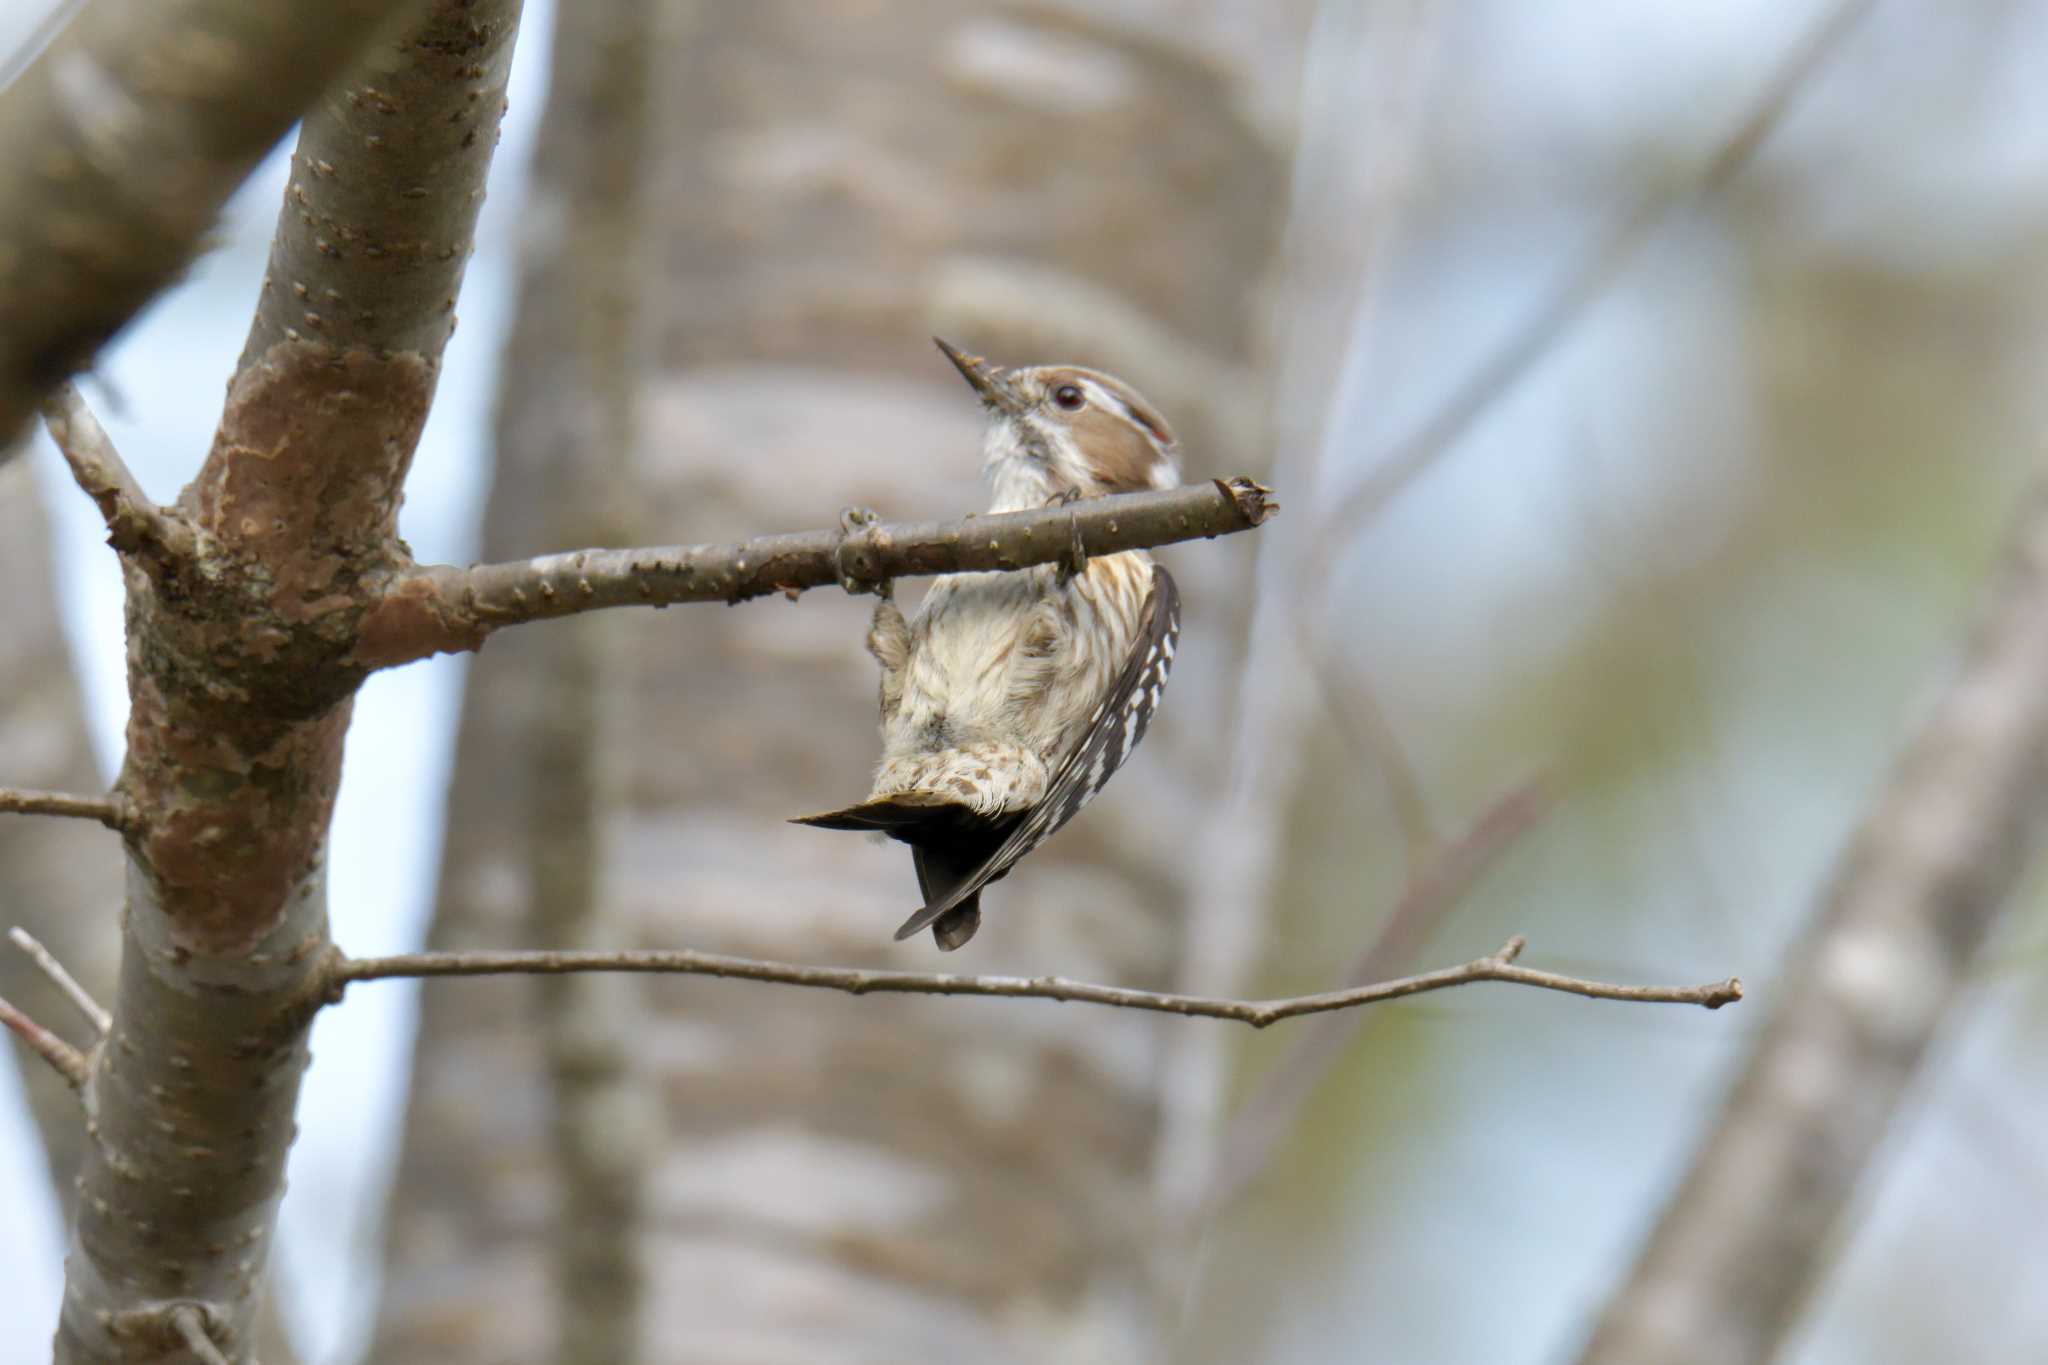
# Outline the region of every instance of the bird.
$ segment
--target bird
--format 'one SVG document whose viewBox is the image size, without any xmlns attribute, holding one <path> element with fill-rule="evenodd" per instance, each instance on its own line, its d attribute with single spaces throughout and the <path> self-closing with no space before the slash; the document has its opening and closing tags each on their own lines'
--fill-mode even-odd
<svg viewBox="0 0 2048 1365">
<path fill-rule="evenodd" d="M 794 822 L 828 829 L 879 832 L 910 846 L 922 904 L 895 932 L 899 942 L 929 927 L 940 950 L 960 949 L 979 929 L 981 892 L 1076 815 L 1136 749 L 1159 704 L 1178 643 L 1180 600 L 1174 579 L 1143 550 L 1087 557 L 1077 531 L 1067 561 L 1006 572 L 950 574 L 937 578 L 908 620 L 882 583 L 866 643 L 881 669 L 879 696 L 883 751 L 866 800 Z M 1180 483 L 1179 445 L 1163 417 L 1130 384 L 1100 371 L 1069 364 L 1006 369 L 933 338 L 982 403 L 986 417 L 981 459 L 994 513 L 1034 509 L 1117 493 L 1174 488 Z M 852 507 L 842 517 L 849 531 L 876 521 L 871 511 Z"/>
</svg>

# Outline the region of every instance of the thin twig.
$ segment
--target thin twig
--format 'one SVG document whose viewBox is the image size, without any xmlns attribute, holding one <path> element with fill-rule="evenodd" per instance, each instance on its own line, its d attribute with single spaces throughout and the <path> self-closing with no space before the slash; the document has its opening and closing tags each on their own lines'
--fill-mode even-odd
<svg viewBox="0 0 2048 1365">
<path fill-rule="evenodd" d="M 16 927 L 10 931 L 10 940 L 30 958 L 57 988 L 79 1011 L 93 1028 L 97 1036 L 105 1037 L 111 1029 L 111 1016 L 39 941 L 22 928 Z"/>
<path fill-rule="evenodd" d="M 43 1027 L 5 999 L 0 997 L 0 1023 L 16 1034 L 27 1047 L 43 1059 L 75 1090 L 82 1089 L 89 1071 L 89 1065 L 85 1056 L 61 1038 Z"/>
<path fill-rule="evenodd" d="M 1840 0 L 1801 36 L 1764 86 L 1757 100 L 1688 185 L 1676 193 L 1657 186 L 1643 196 L 1516 331 L 1405 438 L 1395 443 L 1365 478 L 1319 523 L 1302 582 L 1329 583 L 1335 575 L 1335 561 L 1358 531 L 1427 468 L 1449 451 L 1587 312 L 1674 212 L 1722 191 L 1777 126 L 1801 90 L 1873 7 L 1875 0 Z M 1429 851 L 1427 807 L 1392 729 L 1367 692 L 1341 681 L 1347 665 L 1329 641 L 1322 604 L 1304 593 L 1294 597 L 1292 610 L 1300 640 L 1342 736 L 1381 763 L 1414 867 L 1418 848 Z"/>
<path fill-rule="evenodd" d="M 1553 810 L 1556 792 L 1547 774 L 1539 773 L 1508 787 L 1485 806 L 1467 828 L 1424 865 L 1404 889 L 1381 928 L 1341 978 L 1345 986 L 1364 985 L 1391 977 L 1412 959 L 1449 910 L 1457 906 L 1508 850 Z"/>
<path fill-rule="evenodd" d="M 95 502 L 109 531 L 109 544 L 122 554 L 145 554 L 157 558 L 189 557 L 195 544 L 192 529 L 179 515 L 154 503 L 147 496 L 73 382 L 60 384 L 43 402 L 42 413 L 50 435 L 64 457 L 78 486 Z"/>
<path fill-rule="evenodd" d="M 94 820 L 113 831 L 125 831 L 131 823 L 133 813 L 127 801 L 117 793 L 98 797 L 32 789 L 0 788 L 0 813 L 14 813 Z"/>
<path fill-rule="evenodd" d="M 190 1304 L 183 1304 L 172 1310 L 171 1321 L 187 1348 L 202 1365 L 229 1365 L 228 1359 L 208 1333 L 204 1316 L 199 1308 Z"/>
<path fill-rule="evenodd" d="M 1794 46 L 1766 84 L 1756 102 L 1682 192 L 1653 188 L 1624 216 L 1527 320 L 1406 438 L 1397 443 L 1360 486 L 1341 500 L 1325 521 L 1327 533 L 1317 539 L 1326 547 L 1342 543 L 1472 428 L 1588 310 L 1676 209 L 1716 194 L 1742 168 L 1787 112 L 1800 90 L 1872 8 L 1875 0 L 1844 0 L 1822 16 Z M 1306 581 L 1320 583 L 1330 581 L 1325 562 Z"/>
<path fill-rule="evenodd" d="M 553 951 L 549 950 L 434 952 L 354 959 L 339 957 L 330 970 L 330 1001 L 351 983 L 377 979 L 580 972 L 633 972 L 716 976 L 842 991 L 850 994 L 895 993 L 1049 999 L 1237 1021 L 1260 1029 L 1287 1018 L 1349 1008 L 1484 981 L 1501 981 L 1595 998 L 1645 1003 L 1680 1003 L 1715 1009 L 1742 998 L 1742 987 L 1737 979 L 1694 986 L 1637 986 L 1591 981 L 1514 965 L 1526 942 L 1515 936 L 1497 952 L 1456 967 L 1340 991 L 1263 1001 L 1236 1000 L 1155 992 L 1048 977 L 974 976 L 802 965 L 686 950 Z"/>
<path fill-rule="evenodd" d="M 1168 491 L 1123 494 L 1033 511 L 982 515 L 944 523 L 876 524 L 854 533 L 839 529 L 765 536 L 731 544 L 587 550 L 465 569 L 443 566 L 418 567 L 390 585 L 363 619 L 354 661 L 370 668 L 392 667 L 437 653 L 476 649 L 491 632 L 505 626 L 621 606 L 661 606 L 691 602 L 736 602 L 835 584 L 855 591 L 901 577 L 961 572 L 1014 570 L 1058 561 L 1070 554 L 1076 526 L 1091 556 L 1235 533 L 1258 526 L 1279 510 L 1271 491 L 1249 479 L 1235 477 Z"/>
<path fill-rule="evenodd" d="M 1292 618 L 1300 644 L 1312 665 L 1308 671 L 1325 701 L 1334 728 L 1361 761 L 1370 765 L 1385 784 L 1395 823 L 1402 840 L 1405 875 L 1412 881 L 1439 856 L 1443 845 L 1424 785 L 1374 687 L 1362 673 L 1346 674 L 1345 666 L 1334 657 L 1328 639 L 1313 630 L 1305 618 L 1309 597 L 1301 595 L 1295 597 Z"/>
<path fill-rule="evenodd" d="M 1341 978 L 1346 986 L 1362 986 L 1386 979 L 1408 961 L 1426 937 L 1513 845 L 1551 809 L 1553 794 L 1540 775 L 1516 785 L 1494 800 L 1463 834 L 1420 865 L 1376 935 Z M 1360 1015 L 1326 1018 L 1309 1027 L 1259 1081 L 1250 1098 L 1239 1106 L 1229 1123 L 1208 1191 L 1194 1211 L 1200 1217 L 1232 1201 L 1270 1162 L 1274 1151 L 1293 1127 L 1302 1108 L 1355 1036 Z"/>
</svg>

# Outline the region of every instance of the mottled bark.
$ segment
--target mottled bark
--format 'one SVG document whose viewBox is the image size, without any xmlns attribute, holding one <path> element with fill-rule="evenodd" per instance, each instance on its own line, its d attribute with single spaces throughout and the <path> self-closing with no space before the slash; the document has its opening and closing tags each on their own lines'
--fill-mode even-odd
<svg viewBox="0 0 2048 1365">
<path fill-rule="evenodd" d="M 639 420 L 627 478 L 629 539 L 727 538 L 740 528 L 829 524 L 841 505 L 868 504 L 889 517 L 948 517 L 986 504 L 976 476 L 980 412 L 924 338 L 935 331 L 1004 362 L 1066 360 L 1109 367 L 1141 386 L 1183 430 L 1194 478 L 1260 467 L 1220 438 L 1237 397 L 1258 404 L 1256 299 L 1277 225 L 1281 159 L 1241 112 L 1242 89 L 1183 47 L 1062 11 L 792 3 L 664 9 L 651 139 L 642 162 L 658 255 L 638 284 L 647 337 L 631 399 Z M 1134 1359 L 1151 1349 L 1156 1312 L 1148 1213 L 1161 1031 L 1191 1024 L 1014 1002 L 814 998 L 743 984 L 659 979 L 598 989 L 642 991 L 653 1008 L 636 1046 L 667 1137 L 648 1170 L 639 1234 L 648 1294 L 635 1328 L 658 1359 Z M 901 852 L 785 826 L 783 818 L 862 790 L 876 753 L 872 664 L 860 650 L 867 605 L 824 597 L 794 608 L 627 618 L 594 685 L 599 779 L 589 783 L 599 896 L 618 918 L 617 943 L 922 967 L 927 949 L 888 942 L 916 888 Z M 536 1040 L 517 1031 L 531 986 L 484 981 L 427 992 L 415 1109 L 397 1192 L 380 1360 L 544 1360 L 559 1331 L 555 1241 L 581 1219 L 552 1153 Z M 1141 986 L 1173 985 L 1180 952 L 1177 850 L 1187 810 L 1219 772 L 1213 734 L 1246 551 L 1228 542 L 1169 557 L 1189 599 L 1188 635 L 1161 724 L 1109 794 L 995 893 L 969 969 L 1062 973 Z M 564 701 L 541 688 L 544 626 L 495 643 L 474 665 L 454 795 L 437 946 L 531 943 L 540 888 L 530 833 L 558 779 L 532 738 Z M 506 402 L 536 419 L 506 430 L 485 552 L 499 557 L 561 542 L 552 518 L 590 437 L 538 416 L 573 409 L 571 339 L 521 328 Z M 572 237 L 577 161 L 608 154 L 595 120 L 544 148 L 533 220 Z M 592 115 L 601 90 L 558 84 L 551 119 Z"/>
<path fill-rule="evenodd" d="M 420 204 L 423 219 L 441 225 L 433 262 L 371 311 L 344 309 L 318 339 L 272 335 L 260 316 L 208 458 L 177 511 L 197 537 L 190 558 L 127 553 L 130 720 L 121 788 L 139 815 L 128 835 L 128 890 L 113 1026 L 87 1091 L 94 1139 L 84 1163 L 56 1355 L 60 1361 L 155 1361 L 183 1350 L 173 1307 L 196 1305 L 208 1335 L 229 1360 L 246 1360 L 264 1272 L 326 948 L 325 845 L 352 694 L 364 673 L 346 664 L 366 602 L 404 557 L 394 522 L 415 440 L 424 422 L 498 119 L 518 4 L 446 0 L 307 121 L 273 259 L 282 264 L 303 234 L 328 234 L 329 283 L 346 299 L 373 292 L 388 213 L 371 200 L 329 201 L 306 168 L 332 164 L 347 187 L 368 148 L 347 114 L 366 89 L 392 93 L 405 115 L 388 134 L 436 175 L 425 185 L 383 180 L 384 193 L 410 201 L 454 198 L 459 222 Z"/>
<path fill-rule="evenodd" d="M 316 4 L 276 0 L 97 0 L 82 11 L 16 83 L 0 94 L 0 459 L 45 390 L 88 365 L 97 349 L 186 267 L 230 194 L 322 90 L 385 25 L 421 8 L 408 0 L 345 0 Z"/>
<path fill-rule="evenodd" d="M 2019 875 L 2040 849 L 2042 804 L 2048 793 L 2048 482 L 2038 481 L 2022 505 L 2003 563 L 1988 586 L 1967 650 L 1845 851 L 1814 921 L 1779 975 L 1785 986 L 1718 1120 L 1625 1285 L 1608 1307 L 1581 1359 L 1589 1365 L 1624 1365 L 1651 1360 L 1679 1365 L 1726 1365 L 1775 1359 L 1832 1255 L 1840 1220 Z"/>
<path fill-rule="evenodd" d="M 0 471 L 0 576 L 12 589 L 0 603 L 0 635 L 9 645 L 0 655 L 0 774 L 9 782 L 75 792 L 95 792 L 101 781 L 91 750 L 81 697 L 61 626 L 46 519 L 26 460 Z M 102 1004 L 112 1000 L 119 961 L 122 862 L 113 835 L 77 820 L 0 819 L 0 927 L 26 929 Z M 80 1097 L 52 1070 L 17 1052 L 23 1083 L 61 1213 L 69 1224 L 87 1141 L 86 1115 Z M 81 1047 L 91 1045 L 91 1031 L 26 954 L 0 945 L 0 995 Z M 256 1326 L 260 1358 L 268 1365 L 287 1365 L 293 1357 L 271 1301 L 266 1300 Z"/>
<path fill-rule="evenodd" d="M 501 116 L 518 4 L 441 1 L 410 40 L 373 47 L 349 78 L 324 94 L 293 156 L 292 174 L 255 317 L 239 366 L 249 368 L 275 345 L 301 340 L 375 352 L 407 352 L 437 358 L 455 329 L 455 299 L 466 265 Z"/>
</svg>

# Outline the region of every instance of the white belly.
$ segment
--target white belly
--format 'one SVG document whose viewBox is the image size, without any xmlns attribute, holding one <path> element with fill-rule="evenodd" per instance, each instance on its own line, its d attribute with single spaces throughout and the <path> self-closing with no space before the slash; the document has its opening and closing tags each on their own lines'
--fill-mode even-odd
<svg viewBox="0 0 2048 1365">
<path fill-rule="evenodd" d="M 936 581 L 910 624 L 910 646 L 900 703 L 883 721 L 884 752 L 872 795 L 878 797 L 919 792 L 987 814 L 1026 809 L 1043 797 L 1052 772 L 1080 740 L 1091 715 L 1130 653 L 1150 578 L 1150 556 L 1134 552 L 1092 559 L 1085 573 L 1062 587 L 1052 565 L 1016 573 L 948 575 Z"/>
</svg>

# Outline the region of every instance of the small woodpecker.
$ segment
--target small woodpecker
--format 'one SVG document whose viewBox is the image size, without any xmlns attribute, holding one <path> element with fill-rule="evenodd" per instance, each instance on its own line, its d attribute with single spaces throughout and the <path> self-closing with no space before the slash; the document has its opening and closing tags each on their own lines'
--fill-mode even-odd
<svg viewBox="0 0 2048 1365">
<path fill-rule="evenodd" d="M 1012 572 L 954 574 L 937 578 L 909 621 L 882 588 L 866 644 L 881 666 L 880 701 L 883 754 L 868 799 L 857 805 L 796 821 L 825 828 L 881 832 L 911 846 L 923 905 L 895 933 L 900 941 L 929 926 L 943 951 L 964 946 L 980 925 L 980 892 L 1081 810 L 1137 747 L 1159 702 L 1174 655 L 1181 611 L 1173 578 L 1143 550 L 1086 558 L 1077 538 L 1069 561 Z M 982 465 L 992 488 L 991 513 L 1025 510 L 1113 493 L 1172 488 L 1180 483 L 1176 440 L 1156 411 L 1130 386 L 1107 374 L 1070 365 L 1004 370 L 934 338 L 988 410 Z M 849 530 L 874 520 L 871 512 L 848 510 Z"/>
</svg>

